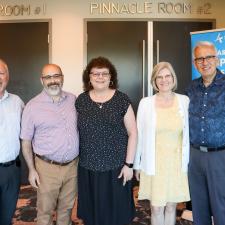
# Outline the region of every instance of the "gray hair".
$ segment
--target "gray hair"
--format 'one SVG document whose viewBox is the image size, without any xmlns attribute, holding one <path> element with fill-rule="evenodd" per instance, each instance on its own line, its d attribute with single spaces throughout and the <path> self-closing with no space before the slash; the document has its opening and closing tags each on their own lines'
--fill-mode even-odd
<svg viewBox="0 0 225 225">
<path fill-rule="evenodd" d="M 195 52 L 197 48 L 202 47 L 208 47 L 212 48 L 215 52 L 216 54 L 215 55 L 217 58 L 217 50 L 215 46 L 212 42 L 206 41 L 199 41 L 195 46 L 192 51 L 192 56 L 194 60 L 195 58 Z"/>
</svg>

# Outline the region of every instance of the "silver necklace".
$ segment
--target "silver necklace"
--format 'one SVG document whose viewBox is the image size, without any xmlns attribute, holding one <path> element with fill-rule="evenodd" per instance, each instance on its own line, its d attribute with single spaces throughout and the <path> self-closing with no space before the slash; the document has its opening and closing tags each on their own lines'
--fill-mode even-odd
<svg viewBox="0 0 225 225">
<path fill-rule="evenodd" d="M 96 105 L 100 108 L 98 109 L 102 109 L 104 102 L 100 103 L 95 101 Z M 99 99 L 98 98 L 93 90 L 93 94 L 95 97 L 95 99 Z M 106 97 L 101 100 L 107 99 L 108 95 Z M 103 95 L 103 97 L 104 97 L 104 96 Z"/>
<path fill-rule="evenodd" d="M 101 110 L 102 108 L 104 103 L 97 103 L 96 101 L 96 103 Z"/>
</svg>

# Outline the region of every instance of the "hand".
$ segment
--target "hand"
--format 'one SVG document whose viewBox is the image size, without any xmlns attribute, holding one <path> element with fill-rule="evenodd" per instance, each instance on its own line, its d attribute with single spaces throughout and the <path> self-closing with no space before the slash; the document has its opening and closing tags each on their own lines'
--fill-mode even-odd
<svg viewBox="0 0 225 225">
<path fill-rule="evenodd" d="M 125 186 L 126 182 L 132 179 L 133 177 L 133 169 L 128 167 L 129 166 L 124 165 L 122 169 L 121 170 L 120 174 L 119 174 L 118 178 L 122 178 L 123 176 L 123 186 Z"/>
<path fill-rule="evenodd" d="M 29 177 L 28 178 L 30 183 L 32 187 L 37 188 L 38 188 L 39 184 L 40 186 L 40 181 L 39 176 L 36 170 L 34 169 L 32 170 L 30 170 L 29 173 Z"/>
<path fill-rule="evenodd" d="M 135 170 L 135 177 L 137 181 L 140 181 L 140 171 L 139 170 Z"/>
</svg>

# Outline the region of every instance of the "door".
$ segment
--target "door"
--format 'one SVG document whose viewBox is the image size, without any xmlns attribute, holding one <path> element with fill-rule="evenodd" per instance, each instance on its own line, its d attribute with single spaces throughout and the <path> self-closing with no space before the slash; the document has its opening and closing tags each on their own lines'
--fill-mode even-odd
<svg viewBox="0 0 225 225">
<path fill-rule="evenodd" d="M 49 26 L 48 22 L 29 22 L 27 23 L 0 23 L 0 48 L 1 58 L 6 61 L 9 67 L 10 75 L 10 81 L 7 90 L 20 96 L 25 103 L 37 94 L 39 93 L 42 88 L 41 86 L 40 79 L 39 79 L 43 65 L 49 62 L 49 46 L 48 42 Z"/>
<path fill-rule="evenodd" d="M 88 21 L 87 24 L 87 32 L 88 36 L 87 51 L 87 57 L 88 61 L 91 59 L 99 56 L 103 56 L 109 59 L 115 66 L 117 70 L 118 74 L 119 89 L 130 97 L 133 107 L 136 113 L 139 102 L 143 95 L 143 79 L 146 87 L 147 87 L 146 70 L 146 64 L 144 69 L 143 66 L 143 60 L 147 61 L 146 57 L 147 53 L 143 52 L 147 47 L 147 22 L 135 21 L 137 22 L 129 21 Z M 147 88 L 145 88 L 146 94 L 147 92 Z"/>
<path fill-rule="evenodd" d="M 154 49 L 153 56 L 153 62 L 154 66 L 157 62 L 157 58 L 160 61 L 167 61 L 171 63 L 174 68 L 176 74 L 178 79 L 178 88 L 177 92 L 184 93 L 188 85 L 191 81 L 191 72 L 192 74 L 191 67 L 192 63 L 191 50 L 191 43 L 190 32 L 205 30 L 209 30 L 213 28 L 213 22 L 198 22 L 200 21 L 192 22 L 172 22 L 170 21 L 160 22 L 153 21 L 153 43 Z"/>
<path fill-rule="evenodd" d="M 103 56 L 108 57 L 115 65 L 118 71 L 119 89 L 128 94 L 132 101 L 135 112 L 141 98 L 143 97 L 143 91 L 145 96 L 147 95 L 147 76 L 152 75 L 147 73 L 147 51 L 143 55 L 143 50 L 147 49 L 148 31 L 148 26 L 147 21 L 87 21 L 87 28 L 88 39 L 87 48 L 87 56 L 88 62 L 92 57 Z M 204 30 L 208 30 L 213 28 L 213 21 L 177 21 L 153 21 L 153 28 L 149 33 L 153 32 L 153 40 L 148 40 L 153 42 L 153 49 L 150 49 L 153 53 L 153 66 L 159 61 L 169 61 L 173 66 L 178 78 L 178 88 L 177 92 L 184 93 L 185 89 L 191 80 L 191 45 L 190 32 Z M 145 46 L 143 46 L 143 40 L 145 40 Z"/>
<path fill-rule="evenodd" d="M 9 69 L 10 76 L 10 80 L 7 89 L 10 92 L 19 95 L 26 104 L 28 101 L 42 90 L 42 87 L 39 79 L 43 65 L 49 62 L 49 45 L 48 41 L 49 27 L 49 22 L 29 22 L 27 23 L 0 23 L 0 57 L 7 62 Z M 28 175 L 28 171 L 24 160 L 21 153 L 22 167 L 22 184 L 28 183 L 27 179 Z"/>
</svg>

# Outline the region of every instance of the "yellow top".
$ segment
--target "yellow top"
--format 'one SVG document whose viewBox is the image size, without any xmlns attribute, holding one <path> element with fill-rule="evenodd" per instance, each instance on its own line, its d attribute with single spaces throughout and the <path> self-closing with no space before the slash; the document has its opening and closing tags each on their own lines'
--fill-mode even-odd
<svg viewBox="0 0 225 225">
<path fill-rule="evenodd" d="M 178 101 L 176 97 L 172 106 L 167 108 L 156 108 L 157 117 L 156 128 L 156 172 L 154 176 L 149 176 L 142 172 L 141 173 L 140 182 L 139 199 L 147 199 L 151 200 L 151 204 L 155 206 L 165 206 L 167 202 L 178 202 L 187 201 L 190 199 L 188 185 L 187 174 L 182 172 L 181 168 L 182 164 L 182 126 L 183 126 L 181 117 L 178 111 Z"/>
</svg>

